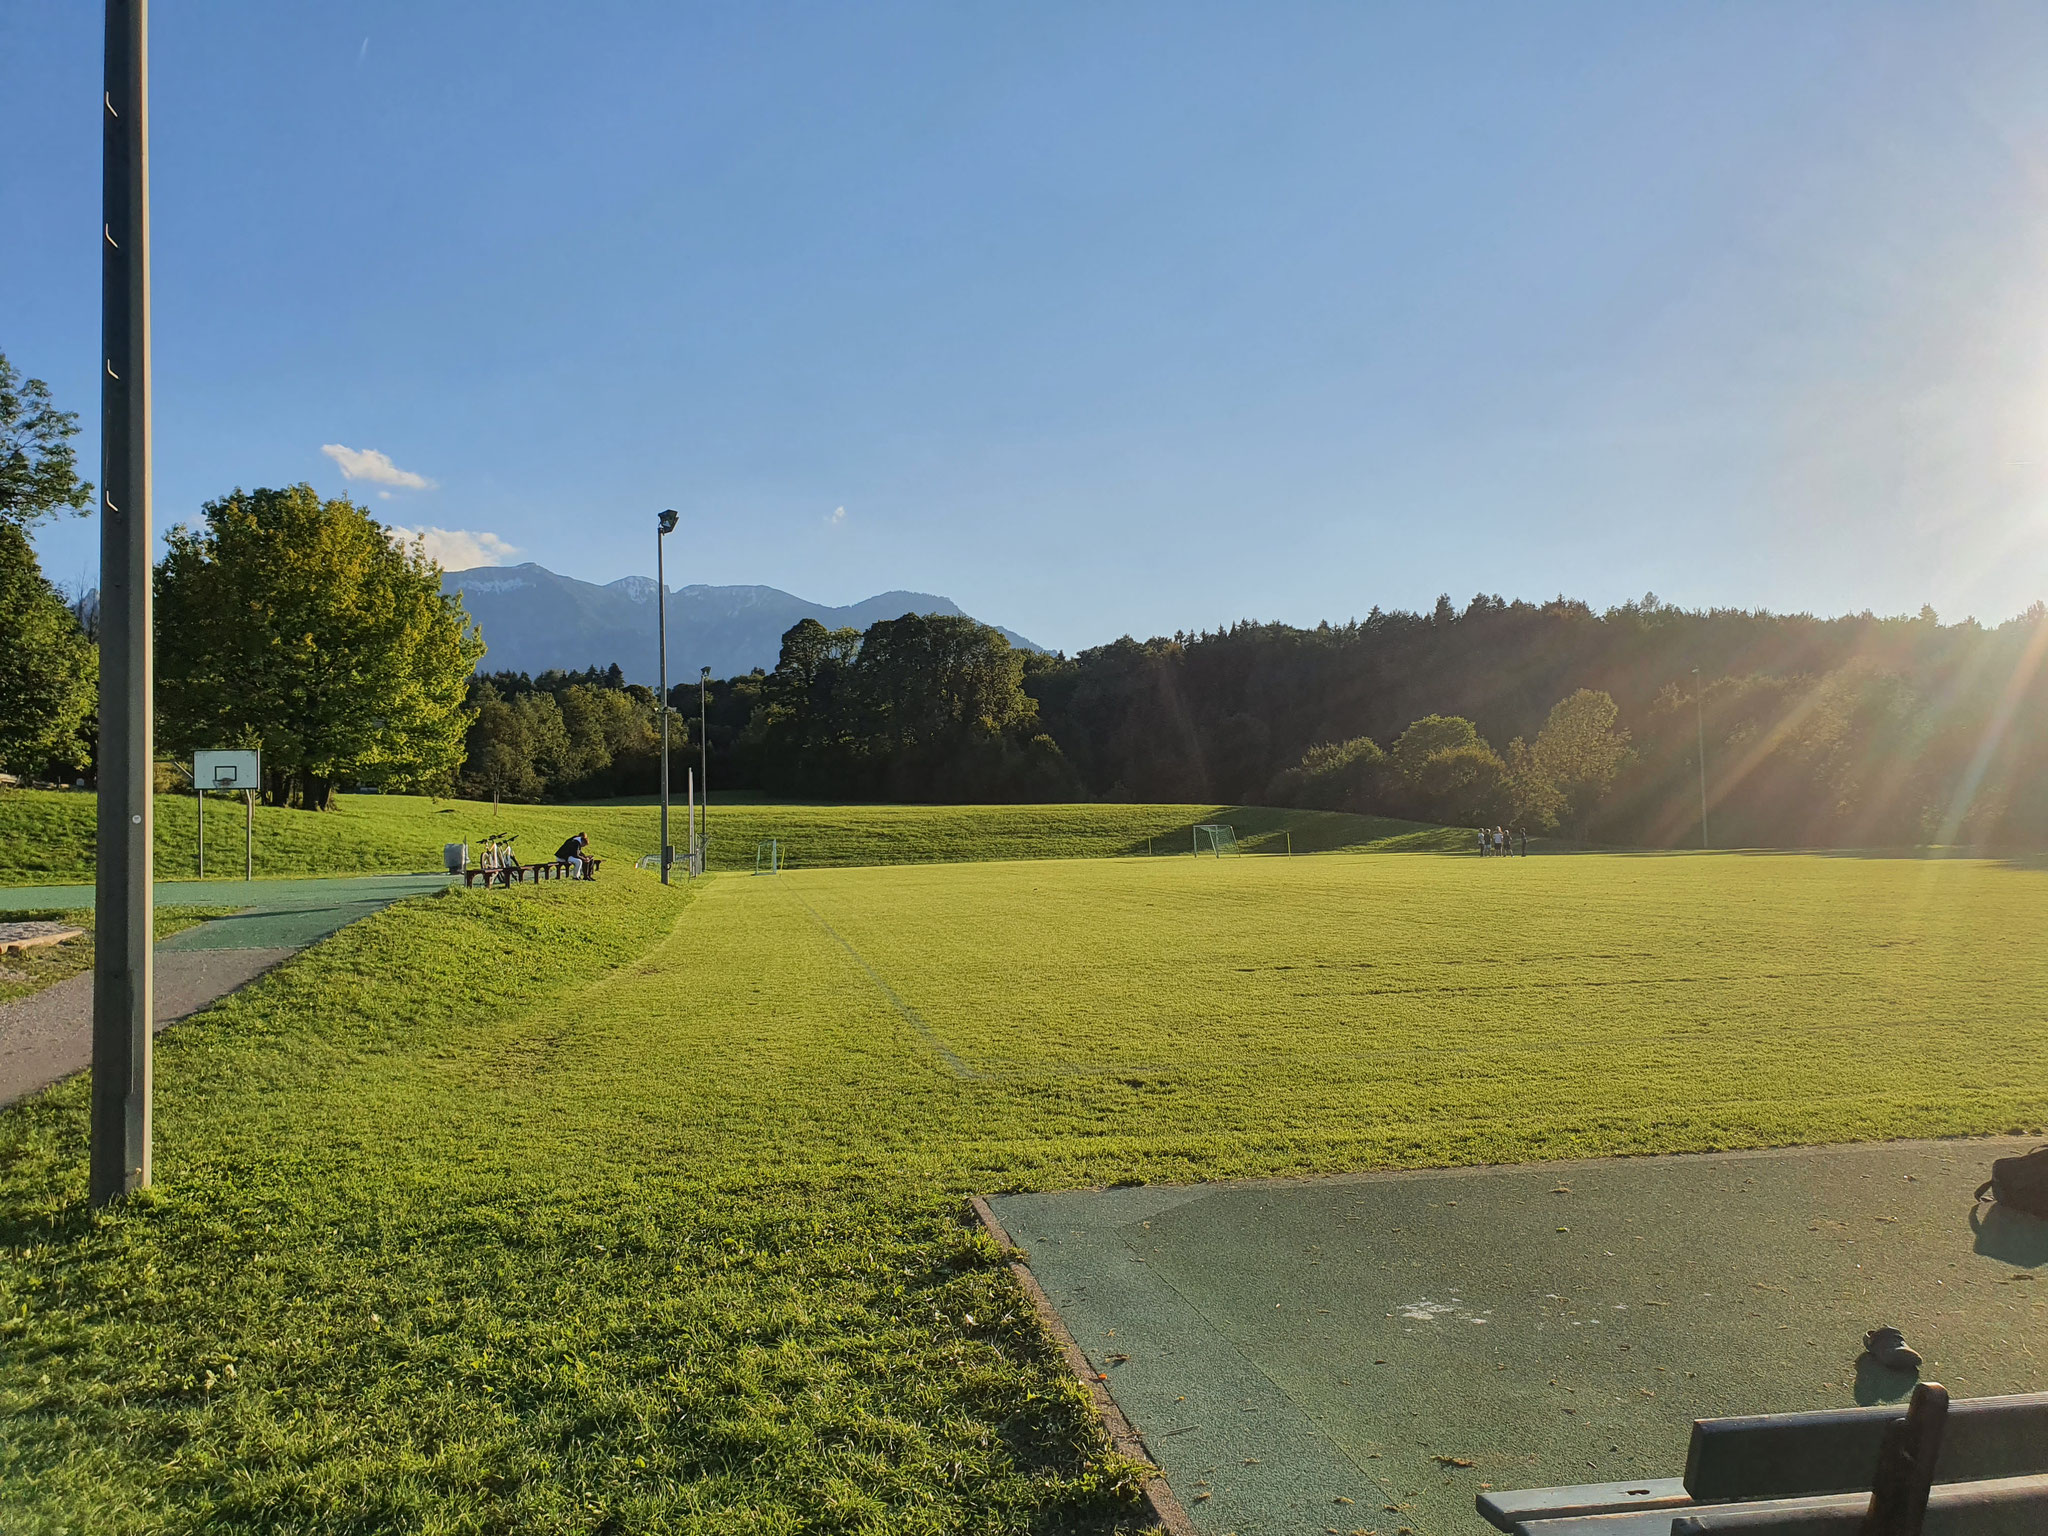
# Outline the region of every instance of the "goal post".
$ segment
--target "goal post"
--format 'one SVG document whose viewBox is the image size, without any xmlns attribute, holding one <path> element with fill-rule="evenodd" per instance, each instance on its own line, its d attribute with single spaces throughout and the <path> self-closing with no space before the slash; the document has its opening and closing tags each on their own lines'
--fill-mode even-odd
<svg viewBox="0 0 2048 1536">
<path fill-rule="evenodd" d="M 1227 854 L 1235 854 L 1240 852 L 1233 825 L 1221 823 L 1196 824 L 1193 830 L 1194 850 L 1196 857 L 1208 852 L 1219 858 Z"/>
<path fill-rule="evenodd" d="M 779 839 L 770 839 L 757 842 L 755 875 L 780 874 L 783 857 Z"/>
</svg>

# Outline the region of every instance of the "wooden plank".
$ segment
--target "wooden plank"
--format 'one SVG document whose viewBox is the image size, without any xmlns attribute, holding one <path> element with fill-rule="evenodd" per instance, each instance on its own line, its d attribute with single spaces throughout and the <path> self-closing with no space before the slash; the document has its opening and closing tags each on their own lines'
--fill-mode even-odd
<svg viewBox="0 0 2048 1536">
<path fill-rule="evenodd" d="M 83 928 L 40 920 L 0 923 L 0 953 L 17 953 L 28 949 L 57 944 L 83 935 Z"/>
</svg>

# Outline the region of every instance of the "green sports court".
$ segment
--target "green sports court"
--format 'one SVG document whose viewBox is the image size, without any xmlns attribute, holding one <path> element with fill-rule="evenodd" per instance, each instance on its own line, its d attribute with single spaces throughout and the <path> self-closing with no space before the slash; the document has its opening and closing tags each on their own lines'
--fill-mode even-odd
<svg viewBox="0 0 2048 1536">
<path fill-rule="evenodd" d="M 1914 1380 L 1857 1360 L 1867 1328 L 1896 1324 L 1926 1357 L 1925 1375 L 1964 1397 L 2040 1389 L 2048 1370 L 2048 1226 L 1972 1202 L 1992 1159 L 2034 1144 L 1995 1139 L 1593 1161 L 1281 1181 L 1007 1195 L 990 1206 L 1199 1530 L 1266 1535 L 1360 1530 L 1479 1531 L 1473 1496 L 1482 1490 L 1678 1476 L 1693 1418 L 1848 1406 L 1901 1399 Z"/>
</svg>

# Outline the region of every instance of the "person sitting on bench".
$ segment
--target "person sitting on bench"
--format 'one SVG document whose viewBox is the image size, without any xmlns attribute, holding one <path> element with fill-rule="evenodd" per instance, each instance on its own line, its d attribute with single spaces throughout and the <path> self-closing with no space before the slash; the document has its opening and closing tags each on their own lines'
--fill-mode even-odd
<svg viewBox="0 0 2048 1536">
<path fill-rule="evenodd" d="M 588 839 L 586 834 L 576 833 L 557 849 L 556 859 L 572 863 L 579 878 L 591 879 L 593 862 L 587 855 Z"/>
</svg>

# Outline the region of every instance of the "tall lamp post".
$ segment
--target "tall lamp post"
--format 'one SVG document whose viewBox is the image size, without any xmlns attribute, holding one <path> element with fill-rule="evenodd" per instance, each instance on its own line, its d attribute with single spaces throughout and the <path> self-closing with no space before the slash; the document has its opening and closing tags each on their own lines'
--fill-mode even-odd
<svg viewBox="0 0 2048 1536">
<path fill-rule="evenodd" d="M 147 0 L 106 0 L 104 54 L 102 304 L 103 323 L 100 686 L 96 865 L 98 930 L 93 977 L 89 1198 L 100 1207 L 150 1183 L 152 1171 L 152 670 L 150 353 L 147 128 Z"/>
<path fill-rule="evenodd" d="M 660 878 L 664 885 L 669 884 L 672 852 L 669 831 L 670 786 L 669 781 L 669 707 L 665 629 L 665 591 L 664 538 L 677 527 L 679 515 L 673 508 L 659 513 L 657 541 L 657 593 L 661 728 L 660 799 Z"/>
<path fill-rule="evenodd" d="M 1704 745 L 1703 706 L 1699 667 L 1691 669 L 1695 682 L 1696 723 L 1698 747 L 1701 835 L 1703 851 L 1709 848 L 1707 813 L 1707 800 Z"/>
<path fill-rule="evenodd" d="M 709 795 L 708 784 L 708 684 L 712 673 L 709 665 L 700 668 L 700 781 L 703 797 L 703 816 L 700 852 L 699 873 L 703 872 L 708 862 L 708 817 Z"/>
</svg>

